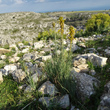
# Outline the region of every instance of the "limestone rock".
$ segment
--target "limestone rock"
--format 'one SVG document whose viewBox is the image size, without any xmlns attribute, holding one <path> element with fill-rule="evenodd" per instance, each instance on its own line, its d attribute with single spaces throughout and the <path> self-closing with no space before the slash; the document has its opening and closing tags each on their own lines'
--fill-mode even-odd
<svg viewBox="0 0 110 110">
<path fill-rule="evenodd" d="M 73 44 L 71 50 L 73 52 L 79 49 L 80 49 L 77 45 Z"/>
<path fill-rule="evenodd" d="M 15 81 L 20 82 L 26 77 L 26 73 L 23 71 L 21 70 L 23 69 L 18 69 L 15 71 L 13 71 L 12 76 Z"/>
<path fill-rule="evenodd" d="M 43 94 L 45 94 L 54 95 L 58 93 L 57 89 L 54 84 L 53 84 L 49 81 L 47 81 L 41 85 L 38 90 L 40 92 Z"/>
<path fill-rule="evenodd" d="M 52 58 L 52 55 L 48 55 L 46 56 L 42 56 L 42 61 L 45 61 Z"/>
<path fill-rule="evenodd" d="M 34 49 L 39 49 L 43 47 L 44 45 L 43 41 L 38 41 L 40 42 L 35 42 L 34 45 Z"/>
<path fill-rule="evenodd" d="M 90 98 L 91 95 L 95 93 L 94 85 L 97 87 L 99 87 L 100 81 L 93 77 L 87 74 L 83 73 L 77 73 L 73 71 L 72 72 L 73 76 L 73 80 L 75 80 L 76 84 L 78 97 L 83 101 L 87 100 L 86 99 L 86 98 Z"/>
<path fill-rule="evenodd" d="M 14 63 L 18 61 L 19 61 L 20 57 L 12 57 L 14 58 L 10 58 L 9 61 L 10 62 L 14 62 Z"/>
<path fill-rule="evenodd" d="M 8 49 L 0 48 L 0 54 L 2 54 L 10 52 L 10 50 Z"/>
<path fill-rule="evenodd" d="M 66 95 L 62 96 L 58 102 L 62 108 L 67 108 L 70 104 L 69 95 L 67 93 Z"/>
<path fill-rule="evenodd" d="M 74 61 L 73 64 L 75 67 L 80 66 L 78 65 L 86 64 L 86 59 L 84 58 L 79 58 L 79 59 Z"/>
<path fill-rule="evenodd" d="M 87 54 L 83 54 L 76 57 L 75 60 L 77 60 L 81 58 L 84 58 L 92 63 L 93 63 L 93 65 L 97 66 L 101 66 L 101 67 L 105 66 L 108 58 L 104 57 L 101 57 L 93 53 L 89 53 Z"/>
<path fill-rule="evenodd" d="M 70 104 L 70 102 L 69 95 L 67 94 L 61 97 L 43 97 L 39 98 L 39 102 L 40 102 L 44 105 L 46 105 L 46 107 L 49 107 L 52 101 L 54 104 L 59 104 L 61 108 L 65 108 L 64 109 L 68 107 Z"/>
<path fill-rule="evenodd" d="M 88 65 L 89 64 L 83 64 L 76 67 L 81 70 L 79 71 L 82 73 L 89 72 Z"/>
<path fill-rule="evenodd" d="M 93 63 L 93 65 L 99 66 L 102 67 L 106 65 L 107 58 L 105 57 L 101 57 L 95 54 L 91 54 L 88 58 L 89 61 Z"/>
<path fill-rule="evenodd" d="M 6 59 L 6 55 L 1 55 L 0 57 L 2 60 Z"/>
<path fill-rule="evenodd" d="M 4 75 L 8 75 L 9 73 L 7 72 L 12 71 L 13 71 L 17 70 L 17 66 L 16 66 L 12 64 L 8 65 L 7 65 L 3 68 L 6 70 L 6 74 Z"/>
<path fill-rule="evenodd" d="M 28 61 L 32 60 L 32 58 L 33 60 L 35 56 L 33 54 L 29 53 L 23 55 L 23 60 Z"/>
</svg>

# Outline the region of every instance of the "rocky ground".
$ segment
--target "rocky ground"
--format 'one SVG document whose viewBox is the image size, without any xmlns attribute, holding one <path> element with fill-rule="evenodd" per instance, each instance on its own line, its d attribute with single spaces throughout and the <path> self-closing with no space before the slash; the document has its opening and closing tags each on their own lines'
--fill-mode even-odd
<svg viewBox="0 0 110 110">
<path fill-rule="evenodd" d="M 23 95 L 16 99 L 18 101 L 16 104 L 18 110 L 22 108 L 22 110 L 27 109 L 35 100 L 34 106 L 39 103 L 46 107 L 44 110 L 47 108 L 52 106 L 55 108 L 55 104 L 56 102 L 58 107 L 57 110 L 63 109 L 61 110 L 110 110 L 110 58 L 109 60 L 110 54 L 110 37 L 106 35 L 96 35 L 85 37 L 87 38 L 81 37 L 77 38 L 73 40 L 72 47 L 71 52 L 72 50 L 72 57 L 71 61 L 73 65 L 71 72 L 71 76 L 76 85 L 75 94 L 77 98 L 75 103 L 72 102 L 71 95 L 73 94 L 68 93 L 64 94 L 60 92 L 60 90 L 56 85 L 51 82 L 43 70 L 45 65 L 45 63 L 48 59 L 52 59 L 54 54 L 56 42 L 57 42 L 57 53 L 59 56 L 61 52 L 60 48 L 61 46 L 61 42 L 59 39 L 55 42 L 52 40 L 46 41 L 42 40 L 38 41 L 32 40 L 37 37 L 38 33 L 44 30 L 52 27 L 52 22 L 55 21 L 56 23 L 56 32 L 59 28 L 57 21 L 59 14 L 54 13 L 47 13 L 45 14 L 29 12 L 20 12 L 18 13 L 14 13 L 0 14 L 0 45 L 1 43 L 0 52 L 0 98 L 1 96 L 0 103 L 0 109 L 15 109 L 12 105 L 17 101 L 13 101 L 16 96 L 18 96 L 22 93 L 17 94 L 15 91 L 20 92 L 22 91 Z M 36 88 L 34 84 L 38 84 L 36 92 L 37 91 L 43 94 L 37 97 L 33 97 L 38 93 L 30 96 L 26 94 L 33 91 Z M 69 52 L 70 47 L 70 43 L 67 39 L 63 39 L 64 50 Z M 22 98 L 28 100 L 28 102 L 24 104 L 25 106 L 22 105 Z M 66 34 L 69 26 L 65 24 L 65 32 Z M 4 89 L 7 89 L 8 83 L 9 83 L 9 91 Z M 10 97 L 13 93 L 16 93 L 14 97 Z M 11 86 L 14 87 L 11 92 Z M 66 14 L 65 19 L 67 16 L 69 14 Z M 24 98 L 24 94 L 27 96 Z M 6 81 L 11 81 L 12 83 Z M 9 103 L 12 101 L 14 103 Z M 53 103 L 54 105 L 50 105 Z M 32 108 L 28 108 L 29 110 Z"/>
<path fill-rule="evenodd" d="M 27 73 L 31 73 L 31 78 L 33 79 L 34 83 L 37 83 L 40 77 L 40 76 L 47 77 L 45 73 L 44 75 L 42 70 L 44 66 L 44 62 L 48 59 L 52 59 L 52 56 L 55 44 L 54 42 L 50 40 L 49 42 L 41 41 L 35 42 L 21 43 L 13 44 L 9 45 L 9 49 L 1 48 L 0 49 L 0 55 L 1 53 L 0 60 L 0 81 L 2 85 L 4 82 L 4 78 L 8 75 L 12 75 L 13 80 L 18 83 L 21 83 L 27 76 L 26 71 L 22 67 L 26 67 Z M 101 83 L 101 77 L 95 68 L 95 65 L 97 68 L 97 66 L 101 69 L 103 69 L 107 64 L 109 60 L 110 52 L 110 47 L 106 46 L 106 47 L 101 46 L 96 48 L 89 48 L 87 44 L 87 42 L 100 41 L 104 42 L 108 39 L 104 36 L 100 35 L 96 36 L 94 34 L 94 36 L 86 38 L 84 38 L 80 37 L 73 41 L 72 50 L 74 56 L 72 60 L 73 62 L 73 68 L 71 72 L 73 79 L 76 83 L 76 87 L 77 95 L 80 100 L 85 101 L 87 98 L 90 99 L 90 97 L 96 93 L 96 89 L 94 88 L 99 88 Z M 80 109 L 76 109 L 75 105 L 72 104 L 69 97 L 69 94 L 65 94 L 64 96 L 57 96 L 57 93 L 59 93 L 59 91 L 56 86 L 49 81 L 45 81 L 39 88 L 38 86 L 38 91 L 42 92 L 43 95 L 47 94 L 47 97 L 40 97 L 38 101 L 42 103 L 42 104 L 46 104 L 47 107 L 49 107 L 50 101 L 54 99 L 55 101 L 59 103 L 61 108 L 65 109 L 69 107 L 69 110 L 78 110 Z M 97 110 L 108 110 L 110 109 L 110 87 L 110 83 L 108 79 L 105 86 L 104 87 L 105 92 L 103 93 L 101 97 L 99 106 L 98 106 Z M 19 89 L 23 90 L 24 92 L 25 93 L 33 90 L 31 86 L 24 83 L 20 87 L 19 85 Z M 69 41 L 67 40 L 63 40 L 63 42 L 65 46 L 65 50 L 68 51 L 69 49 Z M 110 72 L 110 68 L 107 68 L 108 73 Z M 60 54 L 60 50 L 57 50 L 58 54 Z M 106 77 L 110 78 L 110 74 Z M 91 64 L 87 63 L 91 61 Z M 58 41 L 59 42 L 59 46 L 60 46 L 60 42 Z M 23 61 L 24 66 L 22 64 Z M 102 51 L 104 54 L 101 53 Z M 106 76 L 106 73 L 102 73 L 105 74 Z"/>
</svg>

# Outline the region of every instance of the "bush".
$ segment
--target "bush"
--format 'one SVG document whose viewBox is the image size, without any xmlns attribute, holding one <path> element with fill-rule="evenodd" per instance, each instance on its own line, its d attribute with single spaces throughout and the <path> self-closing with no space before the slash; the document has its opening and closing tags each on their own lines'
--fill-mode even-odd
<svg viewBox="0 0 110 110">
<path fill-rule="evenodd" d="M 45 31 L 38 34 L 38 38 L 36 39 L 41 40 L 46 40 L 53 39 L 51 40 L 55 39 L 55 36 L 58 40 L 59 39 L 61 38 L 61 34 L 54 31 L 55 30 L 50 29 L 49 31 Z M 63 37 L 66 38 L 65 34 Z"/>
<path fill-rule="evenodd" d="M 56 86 L 60 89 L 58 90 L 62 91 L 60 92 L 65 94 L 66 93 L 70 94 L 70 95 L 74 101 L 74 98 L 73 98 L 75 94 L 75 84 L 72 78 L 70 73 L 71 73 L 70 71 L 72 67 L 72 62 L 71 60 L 72 56 L 70 52 L 69 54 L 66 50 L 62 49 L 60 55 L 55 54 L 52 59 L 45 62 L 45 66 L 44 71 L 46 72 L 47 76 L 49 79 L 51 81 L 56 84 Z"/>
<path fill-rule="evenodd" d="M 86 33 L 91 34 L 95 32 L 97 32 L 99 34 L 104 32 L 105 31 L 109 30 L 110 26 L 110 16 L 108 14 L 98 13 L 99 14 L 92 15 L 91 19 L 88 20 L 86 24 Z"/>
</svg>

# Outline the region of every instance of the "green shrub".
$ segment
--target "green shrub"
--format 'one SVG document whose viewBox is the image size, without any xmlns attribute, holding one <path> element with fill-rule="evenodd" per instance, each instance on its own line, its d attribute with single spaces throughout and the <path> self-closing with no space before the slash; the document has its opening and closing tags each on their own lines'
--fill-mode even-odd
<svg viewBox="0 0 110 110">
<path fill-rule="evenodd" d="M 62 49 L 61 52 L 61 54 L 59 55 L 55 54 L 52 59 L 53 60 L 49 60 L 45 62 L 44 72 L 45 71 L 47 75 L 47 76 L 49 79 L 50 80 L 58 86 L 62 93 L 66 93 L 70 94 L 71 97 L 74 97 L 75 93 L 75 84 L 70 74 L 71 66 L 72 68 L 72 62 L 71 60 L 72 56 L 70 52 L 69 54 L 66 50 Z"/>
<path fill-rule="evenodd" d="M 12 105 L 16 103 L 16 100 L 15 102 L 16 98 L 14 98 L 18 96 L 18 94 L 17 83 L 14 81 L 8 78 L 9 79 L 5 78 L 4 82 L 1 84 L 0 85 L 0 109 L 5 109 L 7 105 L 11 105 L 12 103 Z"/>
<path fill-rule="evenodd" d="M 61 35 L 61 33 L 58 33 L 51 29 L 49 31 L 45 31 L 38 34 L 38 38 L 36 39 L 41 40 L 46 40 L 53 39 L 51 40 L 55 39 L 55 37 L 58 39 L 60 39 Z M 66 38 L 66 35 L 63 35 L 63 38 Z"/>
<path fill-rule="evenodd" d="M 100 13 L 92 15 L 92 17 L 87 21 L 86 26 L 86 33 L 90 34 L 95 32 L 99 33 L 103 33 L 104 31 L 109 29 L 110 27 L 110 16 L 107 14 Z"/>
</svg>

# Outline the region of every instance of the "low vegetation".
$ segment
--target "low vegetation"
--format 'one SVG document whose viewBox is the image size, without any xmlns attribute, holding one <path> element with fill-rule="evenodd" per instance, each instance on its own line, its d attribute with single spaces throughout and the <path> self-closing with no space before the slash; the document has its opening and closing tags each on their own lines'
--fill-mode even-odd
<svg viewBox="0 0 110 110">
<path fill-rule="evenodd" d="M 53 101 L 49 107 L 47 107 L 41 104 L 38 100 L 40 97 L 44 97 L 49 95 L 44 95 L 38 91 L 39 86 L 44 82 L 49 80 L 50 81 L 57 87 L 59 91 L 56 95 L 61 95 L 69 94 L 70 100 L 72 105 L 74 105 L 81 110 L 97 110 L 97 108 L 100 102 L 100 97 L 102 96 L 104 88 L 104 85 L 109 81 L 110 77 L 109 69 L 110 67 L 110 60 L 108 57 L 108 61 L 106 66 L 102 67 L 95 66 L 89 61 L 87 62 L 89 70 L 95 70 L 97 74 L 93 76 L 101 81 L 99 89 L 95 87 L 96 91 L 97 92 L 84 102 L 78 99 L 76 91 L 76 83 L 73 79 L 72 75 L 71 74 L 72 66 L 73 68 L 72 60 L 75 56 L 75 54 L 81 54 L 84 52 L 84 48 L 82 46 L 79 51 L 75 51 L 74 53 L 71 52 L 73 40 L 75 39 L 75 34 L 79 36 L 83 36 L 92 35 L 95 33 L 100 34 L 104 32 L 106 32 L 106 34 L 103 41 L 102 42 L 102 38 L 95 41 L 91 41 L 83 42 L 86 46 L 86 48 L 93 48 L 97 50 L 99 54 L 102 54 L 102 56 L 107 57 L 103 50 L 98 50 L 98 46 L 103 46 L 103 49 L 106 49 L 106 47 L 110 47 L 110 38 L 109 33 L 110 23 L 110 19 L 109 15 L 100 13 L 100 14 L 93 15 L 87 22 L 85 32 L 84 30 L 76 31 L 76 29 L 72 26 L 70 26 L 68 36 L 64 34 L 64 21 L 63 17 L 59 17 L 60 29 L 60 33 L 56 32 L 55 29 L 55 23 L 53 23 L 53 28 L 48 31 L 44 31 L 39 33 L 37 40 L 40 40 L 49 41 L 50 39 L 54 41 L 54 50 L 50 52 L 50 50 L 48 53 L 48 51 L 44 53 L 44 56 L 49 55 L 52 53 L 52 59 L 48 59 L 48 60 L 43 62 L 45 66 L 41 67 L 43 74 L 46 74 L 46 77 L 39 77 L 38 83 L 34 83 L 30 73 L 29 73 L 27 68 L 28 68 L 25 64 L 26 62 L 22 60 L 24 53 L 21 52 L 16 55 L 21 58 L 19 61 L 20 65 L 18 64 L 26 74 L 27 76 L 24 80 L 19 83 L 15 82 L 11 75 L 5 76 L 3 77 L 4 79 L 3 83 L 0 84 L 0 109 L 3 110 L 3 109 L 10 110 L 46 110 L 65 110 L 60 107 L 59 103 L 54 103 Z M 5 63 L 9 65 L 9 57 L 16 53 L 16 52 L 15 48 L 12 48 L 11 51 L 5 54 L 7 58 L 7 59 L 3 60 L 6 62 L 0 64 L 0 69 L 4 67 Z M 26 84 L 31 86 L 32 91 L 30 92 L 25 93 L 24 91 L 19 89 L 19 85 L 20 86 L 24 84 Z M 65 46 L 63 43 L 63 39 L 65 38 L 69 39 L 70 43 L 70 47 L 68 51 L 65 50 Z M 39 63 L 38 67 L 40 64 L 40 60 L 42 59 L 36 59 L 36 61 L 30 59 L 30 63 L 35 64 Z M 41 50 L 39 48 L 34 50 L 32 47 L 32 51 L 30 47 L 29 52 L 34 52 L 37 50 L 38 54 Z M 25 46 L 30 44 L 29 43 L 28 41 L 22 41 L 22 42 Z M 9 49 L 9 45 L 5 45 L 4 47 L 5 49 Z M 71 108 L 69 107 L 68 107 L 64 109 L 68 110 Z M 58 45 L 57 40 L 61 40 L 60 41 Z M 57 52 L 57 49 L 59 49 L 60 53 Z M 18 31 L 19 30 L 14 30 L 14 32 Z M 90 75 L 89 71 L 87 74 Z M 55 97 L 57 96 L 53 96 L 53 98 Z M 57 46 L 60 45 L 60 47 Z"/>
</svg>

